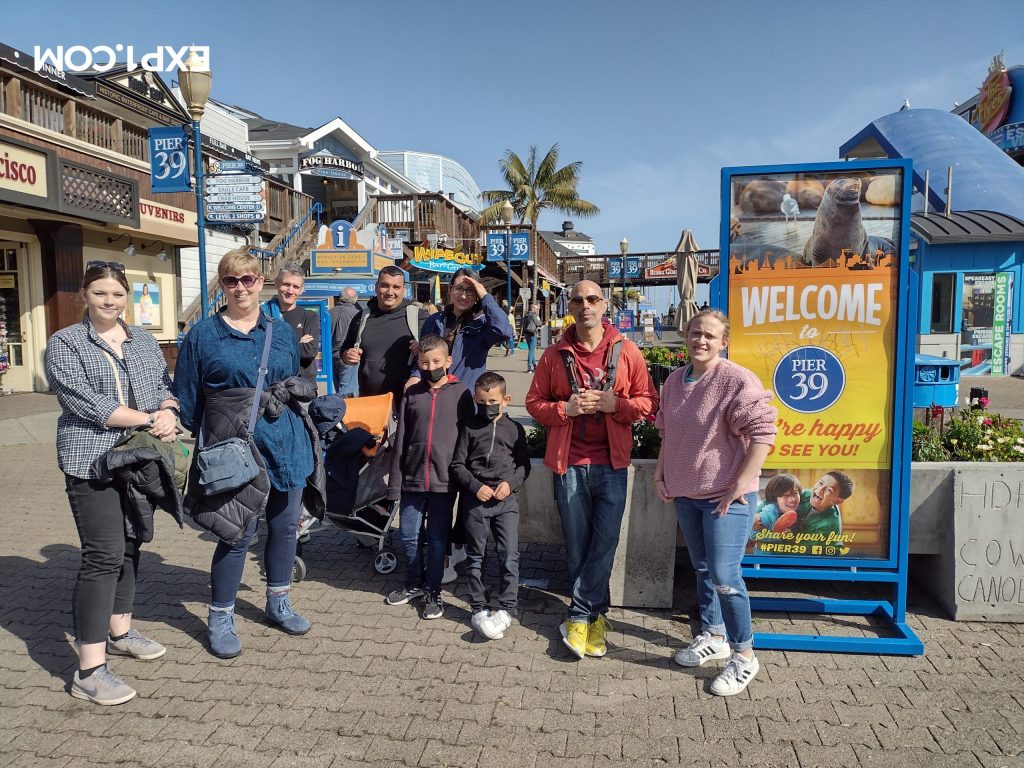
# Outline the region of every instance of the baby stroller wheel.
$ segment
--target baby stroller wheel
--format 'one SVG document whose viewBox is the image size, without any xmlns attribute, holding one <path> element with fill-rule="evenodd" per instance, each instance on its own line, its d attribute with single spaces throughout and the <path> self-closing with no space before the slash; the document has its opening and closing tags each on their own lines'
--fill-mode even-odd
<svg viewBox="0 0 1024 768">
<path fill-rule="evenodd" d="M 292 582 L 300 582 L 305 578 L 307 570 L 304 562 L 301 557 L 296 556 L 293 561 L 292 578 Z"/>
<path fill-rule="evenodd" d="M 384 575 L 391 573 L 397 568 L 398 563 L 397 558 L 394 552 L 390 550 L 382 550 L 376 556 L 374 560 L 374 567 L 377 573 Z"/>
</svg>

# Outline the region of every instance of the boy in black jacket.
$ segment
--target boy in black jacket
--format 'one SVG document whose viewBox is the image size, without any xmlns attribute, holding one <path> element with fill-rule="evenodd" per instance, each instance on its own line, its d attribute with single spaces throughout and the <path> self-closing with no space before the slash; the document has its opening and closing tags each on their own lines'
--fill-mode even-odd
<svg viewBox="0 0 1024 768">
<path fill-rule="evenodd" d="M 525 431 L 521 425 L 506 416 L 504 412 L 511 400 L 503 377 L 493 372 L 484 372 L 475 384 L 476 413 L 459 433 L 451 464 L 452 476 L 467 497 L 466 522 L 467 577 L 473 628 L 490 639 L 500 639 L 517 612 L 518 568 L 518 531 L 519 513 L 517 495 L 530 470 Z M 498 599 L 499 610 L 491 613 L 486 609 L 487 597 L 482 580 L 483 563 L 489 531 L 493 534 L 500 563 L 500 591 Z"/>
<path fill-rule="evenodd" d="M 423 619 L 435 619 L 444 615 L 440 589 L 448 540 L 452 525 L 452 512 L 456 486 L 448 477 L 453 453 L 460 430 L 473 412 L 473 401 L 466 386 L 447 372 L 452 362 L 447 342 L 439 336 L 429 335 L 420 340 L 418 358 L 421 380 L 408 388 L 401 406 L 389 480 L 388 499 L 400 501 L 400 537 L 406 561 L 406 582 L 404 587 L 389 594 L 385 601 L 392 605 L 401 605 L 424 595 Z M 426 519 L 426 558 L 421 557 L 420 534 Z"/>
</svg>

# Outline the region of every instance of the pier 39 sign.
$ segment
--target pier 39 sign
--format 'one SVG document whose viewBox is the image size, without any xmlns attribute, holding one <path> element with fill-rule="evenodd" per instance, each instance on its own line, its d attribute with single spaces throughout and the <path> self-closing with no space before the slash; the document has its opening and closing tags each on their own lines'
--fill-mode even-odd
<svg viewBox="0 0 1024 768">
<path fill-rule="evenodd" d="M 731 328 L 729 359 L 753 371 L 772 394 L 778 413 L 776 441 L 762 474 L 760 498 L 748 547 L 750 555 L 818 560 L 888 560 L 894 548 L 893 480 L 897 399 L 897 339 L 901 256 L 906 236 L 903 165 L 881 162 L 813 166 L 729 169 L 723 174 L 723 205 L 728 205 L 727 291 Z"/>
</svg>

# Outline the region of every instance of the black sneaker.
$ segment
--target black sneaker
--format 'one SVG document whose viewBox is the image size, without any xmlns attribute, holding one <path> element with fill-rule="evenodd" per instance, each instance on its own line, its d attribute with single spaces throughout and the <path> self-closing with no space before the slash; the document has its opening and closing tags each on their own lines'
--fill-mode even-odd
<svg viewBox="0 0 1024 768">
<path fill-rule="evenodd" d="M 386 603 L 390 605 L 403 605 L 425 594 L 425 590 L 423 587 L 409 588 L 404 587 L 390 593 L 386 598 Z"/>
<path fill-rule="evenodd" d="M 440 593 L 432 594 L 426 593 L 424 600 L 424 604 L 422 614 L 422 618 L 426 620 L 436 619 L 443 616 L 443 603 Z"/>
</svg>

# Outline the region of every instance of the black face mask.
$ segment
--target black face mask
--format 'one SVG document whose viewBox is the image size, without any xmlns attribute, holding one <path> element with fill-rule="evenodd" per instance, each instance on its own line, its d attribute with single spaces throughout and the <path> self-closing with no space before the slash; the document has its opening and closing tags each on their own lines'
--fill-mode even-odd
<svg viewBox="0 0 1024 768">
<path fill-rule="evenodd" d="M 446 370 L 442 368 L 430 370 L 429 371 L 421 368 L 420 371 L 422 377 L 426 380 L 432 383 L 436 383 L 447 375 Z"/>
<path fill-rule="evenodd" d="M 500 404 L 478 404 L 478 411 L 488 419 L 492 421 L 498 418 L 502 413 Z"/>
</svg>

